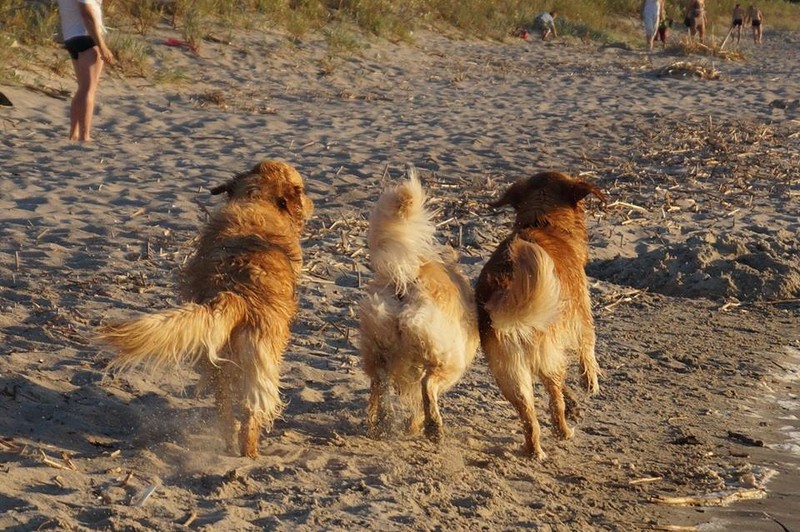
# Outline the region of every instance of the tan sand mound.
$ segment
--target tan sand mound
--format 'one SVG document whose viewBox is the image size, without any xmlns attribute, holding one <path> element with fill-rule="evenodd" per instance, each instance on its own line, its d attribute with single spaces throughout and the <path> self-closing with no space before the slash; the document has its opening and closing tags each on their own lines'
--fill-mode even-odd
<svg viewBox="0 0 800 532">
<path fill-rule="evenodd" d="M 634 258 L 619 258 L 590 264 L 589 274 L 607 281 L 677 297 L 701 297 L 711 299 L 736 299 L 741 301 L 782 300 L 800 297 L 800 262 L 796 258 L 800 253 L 796 239 L 785 231 L 763 235 L 753 234 L 751 238 L 728 234 L 716 236 L 711 231 L 692 236 L 684 242 L 663 247 Z"/>
</svg>

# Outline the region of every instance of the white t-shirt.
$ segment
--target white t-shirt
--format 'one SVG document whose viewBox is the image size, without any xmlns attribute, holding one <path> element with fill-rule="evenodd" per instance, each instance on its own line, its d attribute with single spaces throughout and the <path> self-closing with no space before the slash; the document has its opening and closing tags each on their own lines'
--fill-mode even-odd
<svg viewBox="0 0 800 532">
<path fill-rule="evenodd" d="M 65 41 L 74 37 L 89 35 L 82 18 L 79 4 L 85 4 L 92 10 L 99 23 L 101 31 L 105 32 L 102 20 L 102 0 L 58 0 L 61 19 L 62 33 Z"/>
</svg>

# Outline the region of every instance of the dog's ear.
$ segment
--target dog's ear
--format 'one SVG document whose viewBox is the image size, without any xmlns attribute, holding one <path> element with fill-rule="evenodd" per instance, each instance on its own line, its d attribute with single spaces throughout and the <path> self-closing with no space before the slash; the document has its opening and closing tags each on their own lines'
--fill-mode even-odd
<svg viewBox="0 0 800 532">
<path fill-rule="evenodd" d="M 221 185 L 219 185 L 210 189 L 210 193 L 213 195 L 218 195 L 223 193 L 227 193 L 230 198 L 233 188 L 233 181 L 229 181 Z"/>
<path fill-rule="evenodd" d="M 218 195 L 224 193 L 228 194 L 228 199 L 232 198 L 236 190 L 237 185 L 241 180 L 252 172 L 244 172 L 236 175 L 223 184 L 214 187 L 209 190 L 212 195 Z"/>
<path fill-rule="evenodd" d="M 500 198 L 493 202 L 489 203 L 489 206 L 493 209 L 497 210 L 504 206 L 508 205 L 515 206 L 519 195 L 519 191 L 525 184 L 521 182 L 516 182 L 507 189 Z"/>
<path fill-rule="evenodd" d="M 576 181 L 571 183 L 568 189 L 569 199 L 575 205 L 591 193 L 600 200 L 602 204 L 606 204 L 606 198 L 602 191 L 596 185 L 582 181 Z"/>
</svg>

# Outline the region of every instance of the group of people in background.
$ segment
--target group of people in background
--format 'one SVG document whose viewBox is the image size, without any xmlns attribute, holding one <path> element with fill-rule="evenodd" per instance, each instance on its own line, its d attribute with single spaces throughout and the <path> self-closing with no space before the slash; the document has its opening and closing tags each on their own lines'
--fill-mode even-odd
<svg viewBox="0 0 800 532">
<path fill-rule="evenodd" d="M 104 63 L 112 64 L 115 58 L 105 42 L 105 29 L 102 16 L 102 0 L 58 0 L 65 48 L 71 57 L 78 86 L 70 105 L 70 140 L 91 141 L 91 124 L 94 111 L 95 97 Z M 667 32 L 672 23 L 666 12 L 665 0 L 643 0 L 642 10 L 649 50 L 656 39 L 666 46 Z M 737 3 L 732 14 L 732 21 L 728 36 L 736 30 L 736 43 L 740 41 L 743 26 L 749 23 L 752 28 L 754 44 L 762 44 L 764 15 L 754 4 L 745 10 Z M 684 22 L 693 41 L 697 37 L 700 43 L 705 43 L 706 17 L 705 0 L 688 0 L 684 10 Z M 543 41 L 549 37 L 558 38 L 555 22 L 558 12 L 554 10 L 536 15 L 533 26 L 539 32 Z M 648 13 L 656 15 L 648 17 Z"/>
<path fill-rule="evenodd" d="M 764 18 L 763 13 L 754 5 L 750 5 L 746 12 L 738 2 L 734 8 L 732 15 L 731 32 L 736 29 L 736 42 L 740 42 L 743 24 L 751 23 L 754 44 L 762 44 Z"/>
<path fill-rule="evenodd" d="M 654 41 L 659 41 L 666 47 L 667 30 L 672 24 L 672 20 L 667 17 L 665 0 L 643 0 L 642 11 L 648 45 L 648 49 L 652 49 Z M 740 4 L 736 4 L 733 10 L 729 35 L 735 31 L 736 42 L 740 43 L 742 27 L 747 24 L 751 24 L 754 44 L 762 44 L 764 17 L 762 11 L 752 3 L 746 11 Z M 705 0 L 688 0 L 683 9 L 684 24 L 688 30 L 691 41 L 697 39 L 701 44 L 705 44 L 705 39 L 707 20 Z M 647 14 L 654 11 L 660 13 L 659 22 L 656 29 L 648 28 Z"/>
<path fill-rule="evenodd" d="M 754 44 L 762 44 L 764 16 L 762 12 L 752 3 L 746 11 L 737 3 L 733 9 L 731 26 L 728 34 L 736 29 L 736 42 L 739 43 L 741 38 L 741 31 L 743 26 L 749 23 L 752 28 Z M 704 0 L 690 0 L 685 11 L 685 24 L 689 29 L 690 35 L 693 40 L 697 36 L 701 44 L 705 42 L 706 17 Z"/>
<path fill-rule="evenodd" d="M 668 17 L 665 0 L 642 0 L 642 13 L 645 29 L 648 49 L 652 49 L 655 42 L 660 42 L 665 48 L 667 39 L 668 29 L 673 25 L 673 20 Z M 732 20 L 729 35 L 735 30 L 736 42 L 740 43 L 742 28 L 745 24 L 750 24 L 752 28 L 754 44 L 762 44 L 764 15 L 753 3 L 746 11 L 737 3 L 732 14 Z M 705 44 L 705 40 L 707 20 L 705 0 L 688 0 L 684 5 L 682 12 L 684 23 L 692 40 L 698 39 L 701 44 Z M 541 13 L 534 18 L 533 29 L 538 31 L 543 41 L 550 37 L 554 38 L 558 37 L 555 22 L 558 13 L 555 9 L 548 12 Z"/>
</svg>

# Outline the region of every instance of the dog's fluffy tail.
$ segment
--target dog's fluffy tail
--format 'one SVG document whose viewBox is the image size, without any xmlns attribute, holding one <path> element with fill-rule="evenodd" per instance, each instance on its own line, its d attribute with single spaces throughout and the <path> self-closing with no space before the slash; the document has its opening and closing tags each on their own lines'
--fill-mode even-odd
<svg viewBox="0 0 800 532">
<path fill-rule="evenodd" d="M 498 334 L 520 340 L 527 340 L 531 330 L 544 331 L 555 321 L 560 311 L 560 285 L 552 258 L 539 245 L 516 238 L 509 246 L 510 257 L 513 264 L 513 270 L 511 282 L 507 289 L 494 295 L 485 306 L 491 317 L 493 327 Z"/>
<path fill-rule="evenodd" d="M 397 286 L 399 293 L 404 293 L 408 284 L 418 277 L 420 267 L 424 262 L 439 259 L 439 247 L 434 237 L 435 227 L 432 221 L 432 214 L 425 206 L 426 197 L 414 167 L 409 167 L 408 180 L 383 192 L 371 214 L 368 235 L 368 242 L 373 272 L 388 278 Z"/>
<path fill-rule="evenodd" d="M 204 304 L 189 303 L 177 308 L 143 316 L 104 327 L 98 335 L 97 339 L 117 349 L 120 354 L 110 362 L 109 367 L 124 370 L 140 364 L 154 372 L 165 366 L 175 366 L 183 362 L 193 363 L 203 358 L 215 365 L 221 361 L 220 352 L 228 341 L 232 330 L 246 317 L 246 307 L 241 297 L 231 292 L 222 292 L 212 300 Z"/>
</svg>

